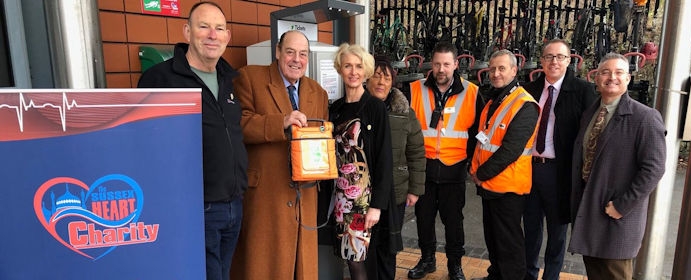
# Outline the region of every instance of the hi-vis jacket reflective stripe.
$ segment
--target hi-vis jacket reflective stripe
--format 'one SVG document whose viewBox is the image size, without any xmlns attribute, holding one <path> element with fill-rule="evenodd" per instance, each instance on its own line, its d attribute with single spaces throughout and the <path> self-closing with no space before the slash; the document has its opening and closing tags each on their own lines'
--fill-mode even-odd
<svg viewBox="0 0 691 280">
<path fill-rule="evenodd" d="M 435 129 L 429 126 L 434 108 L 435 104 L 434 93 L 432 89 L 428 88 L 424 85 L 426 79 L 419 80 L 411 83 L 411 106 L 414 110 L 421 125 L 424 139 L 426 158 L 433 159 L 438 159 L 443 163 L 448 166 L 455 164 L 467 158 L 467 153 L 468 129 L 473 125 L 476 113 L 476 102 L 478 91 L 477 86 L 461 78 L 461 82 L 464 90 L 458 94 L 452 95 L 447 99 L 443 112 L 443 116 Z"/>
<path fill-rule="evenodd" d="M 471 173 L 474 174 L 480 166 L 484 163 L 499 149 L 508 127 L 516 114 L 523 106 L 527 102 L 537 103 L 521 86 L 511 92 L 502 102 L 491 117 L 487 123 L 487 114 L 492 101 L 488 102 L 481 113 L 479 130 L 485 134 L 489 140 L 484 144 L 478 141 L 471 165 Z M 483 182 L 482 187 L 487 190 L 498 193 L 506 193 L 510 192 L 518 194 L 526 194 L 530 192 L 532 183 L 532 171 L 531 154 L 536 130 L 534 130 L 532 135 L 526 144 L 523 152 L 516 161 L 512 163 L 498 175 L 488 180 Z"/>
</svg>

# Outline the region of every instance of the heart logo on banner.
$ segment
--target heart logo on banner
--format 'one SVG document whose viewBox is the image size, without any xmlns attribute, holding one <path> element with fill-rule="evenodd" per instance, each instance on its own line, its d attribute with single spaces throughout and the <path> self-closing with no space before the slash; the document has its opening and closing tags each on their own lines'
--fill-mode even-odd
<svg viewBox="0 0 691 280">
<path fill-rule="evenodd" d="M 132 178 L 121 174 L 110 174 L 98 179 L 90 186 L 77 179 L 68 177 L 59 177 L 51 179 L 42 184 L 35 194 L 33 204 L 35 212 L 39 221 L 50 235 L 67 248 L 90 259 L 97 260 L 111 252 L 118 246 L 153 241 L 147 239 L 147 226 L 137 222 L 140 216 L 144 200 L 141 188 Z M 152 229 L 148 231 L 150 238 Z M 155 229 L 157 234 L 158 226 Z"/>
</svg>

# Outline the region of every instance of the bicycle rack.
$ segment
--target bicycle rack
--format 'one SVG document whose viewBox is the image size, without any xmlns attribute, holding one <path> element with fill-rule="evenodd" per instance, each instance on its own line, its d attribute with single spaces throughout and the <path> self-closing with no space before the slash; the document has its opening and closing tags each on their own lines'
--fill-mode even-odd
<svg viewBox="0 0 691 280">
<path fill-rule="evenodd" d="M 522 69 L 526 70 L 529 69 L 536 69 L 538 67 L 538 63 L 536 62 L 531 58 L 531 60 L 526 62 L 523 67 Z"/>
<path fill-rule="evenodd" d="M 459 67 L 458 69 L 460 74 L 463 75 L 465 74 L 465 77 L 463 78 L 467 78 L 468 70 L 473 69 L 476 60 L 475 60 L 474 56 L 473 56 L 469 54 L 460 54 L 462 55 L 458 55 L 456 59 L 459 61 Z M 461 69 L 460 64 L 461 66 L 460 60 L 463 59 L 468 59 L 470 62 L 468 66 L 463 69 Z"/>
<path fill-rule="evenodd" d="M 634 81 L 634 78 L 632 77 L 627 89 L 631 92 L 636 92 L 637 94 L 636 100 L 646 105 L 650 106 L 648 98 L 649 85 L 649 81 L 645 80 L 638 81 Z M 634 51 L 632 52 L 626 53 L 622 56 L 629 58 L 629 69 L 631 73 L 638 71 L 640 68 L 644 67 L 647 60 L 645 54 L 640 52 Z"/>
<path fill-rule="evenodd" d="M 417 72 L 421 70 L 423 63 L 425 59 L 422 55 L 413 54 L 406 56 L 404 59 L 405 68 L 409 68 L 410 64 L 409 59 L 414 58 L 418 59 L 418 62 L 416 67 L 415 68 L 416 72 L 413 73 L 406 74 L 400 75 L 397 76 L 397 82 L 409 82 L 421 79 L 425 77 L 424 74 L 420 73 Z"/>
<path fill-rule="evenodd" d="M 489 67 L 489 62 L 487 61 L 479 60 L 478 59 L 474 65 L 474 67 L 470 70 L 480 70 Z"/>
<path fill-rule="evenodd" d="M 623 56 L 629 58 L 627 57 L 635 56 L 633 60 L 634 62 L 632 65 L 630 61 L 630 72 L 634 72 L 641 68 L 645 65 L 646 60 L 645 55 L 639 52 L 630 52 L 623 55 Z M 588 82 L 592 82 L 594 80 L 591 76 L 598 71 L 596 70 L 598 69 L 593 69 L 588 72 L 586 76 Z M 639 57 L 641 58 L 636 65 L 635 61 L 636 59 L 637 58 Z M 636 70 L 631 70 L 631 68 L 633 68 Z"/>
<path fill-rule="evenodd" d="M 470 59 L 470 65 L 467 67 L 470 69 L 474 67 L 476 59 L 472 55 L 468 54 L 460 54 L 462 55 L 458 55 L 456 59 L 459 60 L 463 58 L 467 58 Z"/>
<path fill-rule="evenodd" d="M 526 59 L 524 55 L 518 53 L 514 53 L 515 57 L 516 55 L 517 60 L 520 59 L 519 65 L 518 66 L 518 70 L 522 70 L 525 65 L 526 61 Z"/>
<path fill-rule="evenodd" d="M 529 74 L 529 78 L 530 82 L 534 81 L 535 79 L 534 75 L 538 73 L 544 72 L 544 70 L 542 69 L 536 69 L 532 71 Z"/>
<path fill-rule="evenodd" d="M 629 64 L 630 64 L 629 68 L 630 72 L 636 72 L 645 65 L 646 61 L 646 57 L 645 54 L 638 52 L 628 52 L 630 53 L 625 53 L 623 56 L 627 58 L 632 57 L 630 60 Z M 637 61 L 638 63 L 635 62 Z"/>
<path fill-rule="evenodd" d="M 409 55 L 404 58 L 405 65 L 406 69 L 408 67 L 410 67 L 409 62 L 410 59 L 413 58 L 418 58 L 418 64 L 416 68 L 419 69 L 421 69 L 425 59 L 423 56 L 415 54 L 410 54 L 412 55 Z"/>
<path fill-rule="evenodd" d="M 578 62 L 576 66 L 576 69 L 571 69 L 574 70 L 576 72 L 580 71 L 582 68 L 582 64 L 583 66 L 584 61 L 583 57 L 577 54 L 572 53 L 570 56 L 572 58 L 576 58 Z"/>
<path fill-rule="evenodd" d="M 404 59 L 395 61 L 392 61 L 391 64 L 392 68 L 397 69 L 399 69 L 406 68 L 406 64 L 405 57 Z"/>
<path fill-rule="evenodd" d="M 570 57 L 573 58 L 575 57 L 578 61 L 575 71 L 580 71 L 584 62 L 584 60 L 581 55 L 575 54 L 571 54 Z M 535 74 L 540 73 L 545 71 L 542 69 L 535 69 L 529 73 L 529 79 L 531 82 L 535 80 Z M 569 66 L 570 68 L 571 66 L 571 62 Z"/>
<path fill-rule="evenodd" d="M 483 85 L 482 77 L 482 73 L 487 72 L 491 69 L 487 67 L 488 68 L 483 68 L 479 70 L 478 69 L 477 76 L 478 84 L 481 85 Z"/>
<path fill-rule="evenodd" d="M 591 78 L 592 74 L 597 73 L 597 69 L 592 69 L 594 70 L 590 70 L 587 74 L 586 77 L 588 82 L 591 82 L 595 79 Z"/>
</svg>

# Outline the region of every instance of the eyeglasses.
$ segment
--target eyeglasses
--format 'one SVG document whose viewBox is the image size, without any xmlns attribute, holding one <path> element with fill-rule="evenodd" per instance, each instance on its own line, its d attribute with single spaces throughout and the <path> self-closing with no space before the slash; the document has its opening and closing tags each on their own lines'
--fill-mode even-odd
<svg viewBox="0 0 691 280">
<path fill-rule="evenodd" d="M 378 74 L 376 74 L 369 78 L 372 80 L 381 80 L 389 82 L 393 80 L 392 79 L 391 76 L 389 76 Z"/>
<path fill-rule="evenodd" d="M 542 59 L 546 61 L 551 61 L 556 58 L 558 62 L 559 61 L 563 61 L 567 58 L 569 57 L 569 56 L 561 54 L 557 54 L 559 55 L 546 55 L 542 56 Z"/>
<path fill-rule="evenodd" d="M 628 72 L 622 70 L 618 70 L 613 72 L 609 70 L 602 70 L 597 72 L 597 75 L 605 77 L 609 77 L 613 74 L 618 77 L 621 77 L 628 74 Z"/>
</svg>

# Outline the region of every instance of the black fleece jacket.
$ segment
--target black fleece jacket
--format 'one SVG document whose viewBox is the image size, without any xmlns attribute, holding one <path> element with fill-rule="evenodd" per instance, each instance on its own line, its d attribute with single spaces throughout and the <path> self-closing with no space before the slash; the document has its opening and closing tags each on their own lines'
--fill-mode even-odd
<svg viewBox="0 0 691 280">
<path fill-rule="evenodd" d="M 226 202 L 242 196 L 247 187 L 247 154 L 243 141 L 242 131 L 240 126 L 241 110 L 239 102 L 235 99 L 232 80 L 238 73 L 222 58 L 218 61 L 216 68 L 219 90 L 217 100 L 201 79 L 193 73 L 185 56 L 189 45 L 184 43 L 178 43 L 175 47 L 173 58 L 152 67 L 142 74 L 138 84 L 138 88 L 201 88 L 202 114 L 203 181 L 204 185 L 204 202 Z"/>
</svg>

